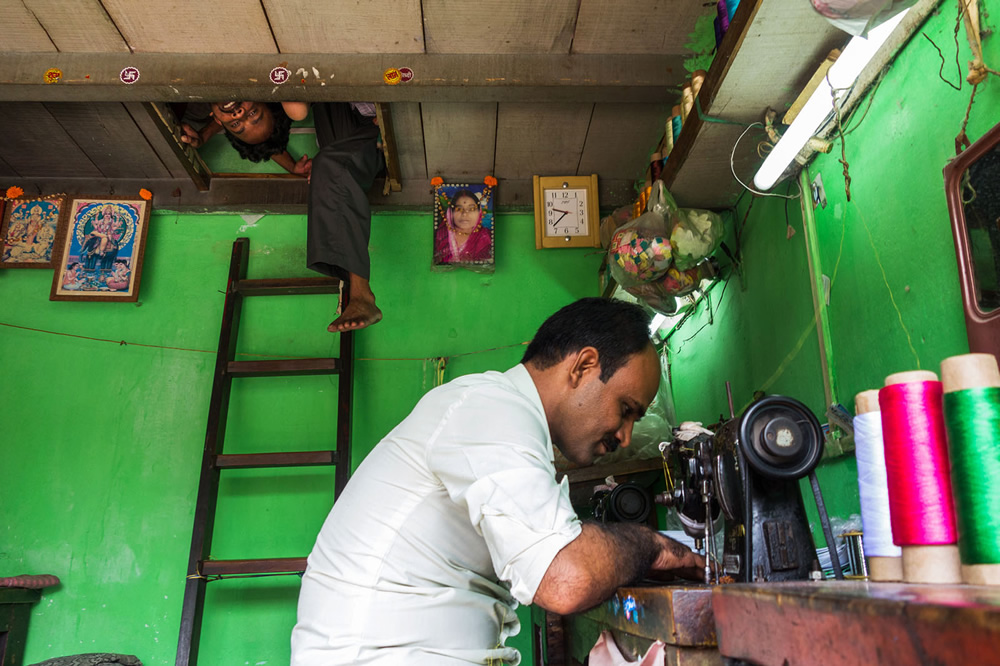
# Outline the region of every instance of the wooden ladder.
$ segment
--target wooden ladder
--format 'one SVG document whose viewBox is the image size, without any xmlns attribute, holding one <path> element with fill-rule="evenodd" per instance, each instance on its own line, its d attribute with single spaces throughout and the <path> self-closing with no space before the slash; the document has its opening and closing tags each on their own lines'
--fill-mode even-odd
<svg viewBox="0 0 1000 666">
<path fill-rule="evenodd" d="M 220 471 L 224 469 L 268 468 L 335 465 L 335 499 L 340 495 L 350 477 L 350 439 L 353 390 L 353 333 L 340 333 L 340 358 L 318 358 L 262 361 L 235 361 L 236 343 L 244 297 L 310 294 L 337 294 L 340 289 L 340 280 L 330 278 L 246 279 L 249 245 L 249 238 L 238 238 L 233 246 L 211 397 L 182 611 L 175 666 L 196 666 L 206 588 L 210 578 L 233 575 L 303 572 L 306 566 L 306 557 L 238 560 L 209 560 L 220 481 Z M 339 374 L 336 450 L 250 454 L 223 454 L 223 448 L 229 401 L 233 378 L 315 375 Z"/>
</svg>

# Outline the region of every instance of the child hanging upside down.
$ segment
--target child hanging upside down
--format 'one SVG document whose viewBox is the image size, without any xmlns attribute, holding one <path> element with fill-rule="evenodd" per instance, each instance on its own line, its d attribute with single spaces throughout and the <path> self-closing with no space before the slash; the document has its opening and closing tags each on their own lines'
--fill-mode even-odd
<svg viewBox="0 0 1000 666">
<path fill-rule="evenodd" d="M 357 330 L 377 323 L 383 317 L 369 284 L 370 262 L 368 243 L 370 236 L 371 214 L 367 193 L 383 165 L 383 158 L 377 144 L 378 130 L 373 118 L 358 111 L 364 106 L 347 103 L 315 103 L 313 109 L 319 151 L 311 161 L 306 155 L 296 160 L 286 151 L 291 121 L 304 119 L 308 114 L 309 104 L 297 102 L 270 104 L 254 102 L 212 103 L 212 121 L 199 131 L 182 124 L 182 141 L 197 148 L 213 135 L 224 129 L 230 142 L 243 158 L 257 162 L 270 158 L 290 172 L 310 179 L 307 237 L 307 267 L 325 275 L 342 279 L 344 286 L 340 316 L 327 327 L 331 333 Z"/>
</svg>

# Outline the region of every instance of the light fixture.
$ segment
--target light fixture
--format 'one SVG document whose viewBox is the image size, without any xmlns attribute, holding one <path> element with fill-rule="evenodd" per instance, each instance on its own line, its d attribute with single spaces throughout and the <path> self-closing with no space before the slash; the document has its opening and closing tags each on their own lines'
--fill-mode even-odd
<svg viewBox="0 0 1000 666">
<path fill-rule="evenodd" d="M 655 336 L 659 330 L 660 327 L 668 318 L 664 315 L 660 313 L 656 313 L 653 318 L 649 328 L 650 334 L 651 336 Z"/>
<path fill-rule="evenodd" d="M 772 187 L 787 167 L 833 110 L 833 90 L 845 89 L 850 87 L 887 39 L 909 10 L 907 9 L 869 31 L 868 38 L 854 37 L 838 58 L 785 133 L 774 147 L 754 177 L 754 184 L 759 190 L 766 191 Z"/>
</svg>

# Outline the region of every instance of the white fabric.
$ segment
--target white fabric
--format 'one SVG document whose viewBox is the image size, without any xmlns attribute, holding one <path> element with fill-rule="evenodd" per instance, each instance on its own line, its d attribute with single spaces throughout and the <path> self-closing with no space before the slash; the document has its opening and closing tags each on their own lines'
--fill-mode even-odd
<svg viewBox="0 0 1000 666">
<path fill-rule="evenodd" d="M 426 394 L 408 417 L 367 455 L 329 514 L 308 561 L 299 599 L 298 620 L 292 635 L 292 666 L 333 666 L 339 664 L 456 664 L 519 663 L 518 651 L 503 646 L 506 637 L 518 633 L 517 602 L 530 604 L 542 577 L 555 555 L 580 534 L 581 526 L 570 504 L 567 481 L 556 484 L 552 444 L 541 402 L 527 369 L 519 365 L 505 373 L 491 372 L 459 378 Z"/>
</svg>

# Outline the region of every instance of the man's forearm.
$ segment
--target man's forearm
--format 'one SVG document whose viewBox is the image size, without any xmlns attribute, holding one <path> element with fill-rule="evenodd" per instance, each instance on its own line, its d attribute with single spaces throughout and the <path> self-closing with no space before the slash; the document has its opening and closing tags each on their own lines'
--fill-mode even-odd
<svg viewBox="0 0 1000 666">
<path fill-rule="evenodd" d="M 584 523 L 582 534 L 558 553 L 547 571 L 536 593 L 535 601 L 544 608 L 563 614 L 590 608 L 611 596 L 617 588 L 640 580 L 650 569 L 660 556 L 662 544 L 656 533 L 647 527 L 635 524 L 610 524 Z"/>
</svg>

